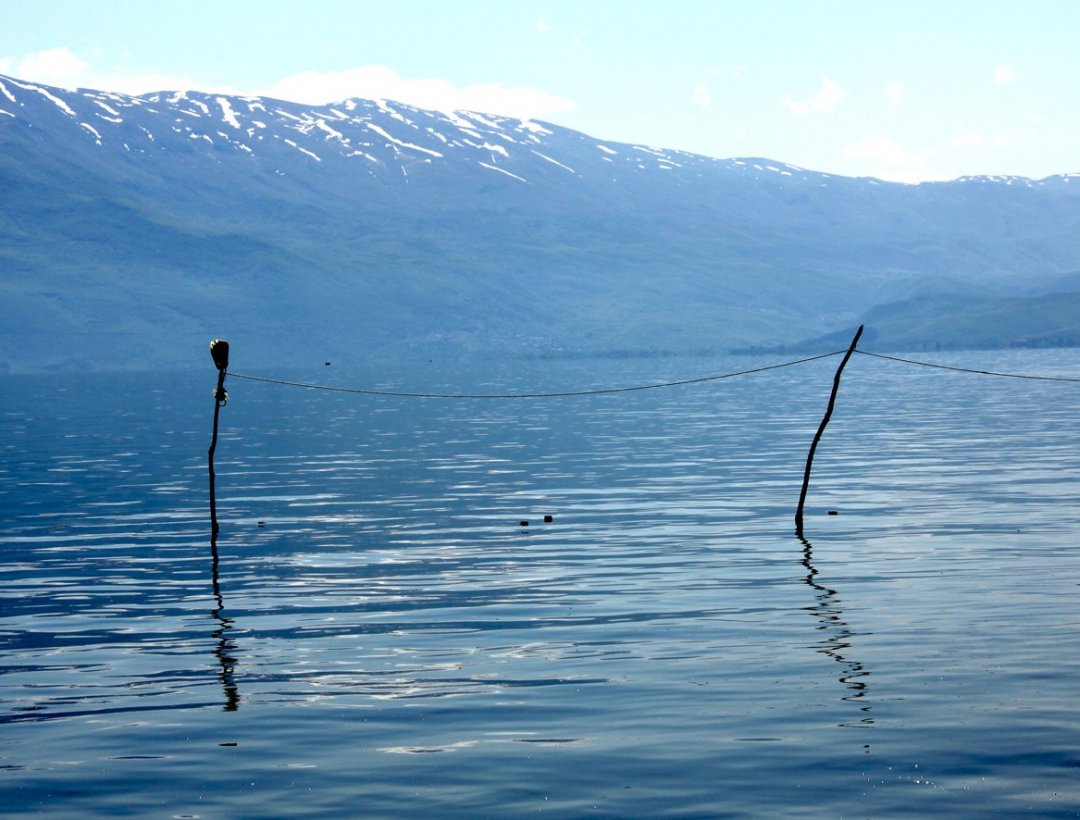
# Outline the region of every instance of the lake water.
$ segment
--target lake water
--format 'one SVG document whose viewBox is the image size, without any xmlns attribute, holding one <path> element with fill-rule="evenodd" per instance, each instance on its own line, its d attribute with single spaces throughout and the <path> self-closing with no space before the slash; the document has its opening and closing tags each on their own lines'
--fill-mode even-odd
<svg viewBox="0 0 1080 820">
<path fill-rule="evenodd" d="M 740 378 L 643 392 L 545 400 L 424 400 L 328 393 L 231 379 L 217 452 L 219 535 L 214 558 L 209 536 L 206 461 L 215 374 L 208 356 L 204 373 L 13 377 L 0 379 L 0 725 L 0 815 L 196 817 L 628 817 L 1020 815 L 1076 816 L 1080 805 L 1080 384 L 1013 380 L 930 370 L 856 355 L 846 369 L 835 414 L 816 456 L 802 543 L 792 528 L 807 448 L 824 410 L 838 358 Z M 685 358 L 638 361 L 528 362 L 485 372 L 437 362 L 408 375 L 333 367 L 280 375 L 332 384 L 473 392 L 629 385 L 743 369 L 766 360 Z M 976 368 L 1080 376 L 1080 350 L 923 355 L 927 359 Z"/>
</svg>

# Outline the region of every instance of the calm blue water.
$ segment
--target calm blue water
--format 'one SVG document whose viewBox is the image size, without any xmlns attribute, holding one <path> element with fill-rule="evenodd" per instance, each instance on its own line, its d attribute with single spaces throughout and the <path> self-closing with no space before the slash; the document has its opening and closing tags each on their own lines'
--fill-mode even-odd
<svg viewBox="0 0 1080 820">
<path fill-rule="evenodd" d="M 78 816 L 652 817 L 1017 815 L 1076 816 L 1080 808 L 1080 384 L 1027 382 L 933 371 L 857 356 L 847 368 L 836 412 L 815 461 L 803 543 L 794 537 L 792 518 L 809 443 L 823 412 L 837 359 L 726 381 L 632 394 L 532 401 L 439 401 L 330 394 L 230 379 L 217 456 L 220 536 L 215 562 L 209 538 L 206 461 L 215 375 L 208 357 L 205 372 L 189 375 L 7 377 L 0 381 L 0 814 Z M 324 368 L 284 375 L 339 384 L 429 390 L 563 389 L 690 377 L 753 366 L 757 359 L 528 363 L 484 373 L 439 362 L 407 375 Z M 992 369 L 1080 376 L 1080 350 L 926 355 L 938 361 Z"/>
</svg>

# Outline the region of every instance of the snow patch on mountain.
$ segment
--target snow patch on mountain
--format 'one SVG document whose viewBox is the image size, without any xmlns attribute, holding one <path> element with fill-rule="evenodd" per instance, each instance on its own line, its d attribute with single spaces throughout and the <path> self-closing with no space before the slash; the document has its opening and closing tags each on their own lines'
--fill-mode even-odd
<svg viewBox="0 0 1080 820">
<path fill-rule="evenodd" d="M 317 161 L 322 162 L 322 159 L 314 153 L 300 146 L 294 141 L 290 139 L 285 139 L 284 142 L 304 154 L 309 156 Z"/>
<path fill-rule="evenodd" d="M 219 96 L 215 99 L 222 111 L 223 120 L 229 125 L 236 129 L 240 129 L 241 125 L 235 113 L 229 100 L 223 96 Z"/>
<path fill-rule="evenodd" d="M 553 134 L 554 132 L 533 121 L 527 120 L 521 120 L 517 127 L 520 130 L 528 131 L 536 134 L 549 136 Z"/>
<path fill-rule="evenodd" d="M 381 136 L 393 145 L 419 151 L 437 157 L 442 158 L 443 154 L 396 138 L 379 126 L 369 122 L 365 126 L 370 130 Z"/>
<path fill-rule="evenodd" d="M 577 173 L 574 169 L 540 152 L 530 149 L 532 153 L 544 160 L 568 171 L 575 174 Z"/>
<path fill-rule="evenodd" d="M 84 122 L 80 122 L 79 125 L 93 135 L 100 146 L 101 143 L 101 134 L 92 126 Z"/>
<path fill-rule="evenodd" d="M 496 171 L 507 176 L 524 183 L 529 181 L 504 169 L 498 167 L 481 161 L 482 162 L 478 162 L 479 165 L 490 170 Z"/>
<path fill-rule="evenodd" d="M 44 88 L 33 84 L 19 82 L 12 80 L 13 84 L 24 89 L 35 92 L 46 98 L 67 115 L 74 118 L 76 115 L 75 111 L 63 100 Z"/>
</svg>

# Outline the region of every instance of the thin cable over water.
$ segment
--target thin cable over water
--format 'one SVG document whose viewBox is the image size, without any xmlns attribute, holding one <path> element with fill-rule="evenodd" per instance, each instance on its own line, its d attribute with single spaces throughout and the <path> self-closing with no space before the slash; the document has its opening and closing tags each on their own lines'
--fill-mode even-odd
<svg viewBox="0 0 1080 820">
<path fill-rule="evenodd" d="M 857 349 L 854 352 L 867 356 L 929 368 L 1006 378 L 1046 381 L 1075 382 L 1080 382 L 1080 377 L 1054 376 L 1030 375 L 968 368 L 932 363 Z"/>
<path fill-rule="evenodd" d="M 229 372 L 230 377 L 252 381 L 334 392 L 366 395 L 436 399 L 529 399 L 569 397 L 621 393 L 656 389 L 715 381 L 793 366 L 838 355 L 847 351 L 835 351 L 801 359 L 721 374 L 667 382 L 621 387 L 591 389 L 571 391 L 483 394 L 411 392 L 373 389 L 338 387 Z"/>
</svg>

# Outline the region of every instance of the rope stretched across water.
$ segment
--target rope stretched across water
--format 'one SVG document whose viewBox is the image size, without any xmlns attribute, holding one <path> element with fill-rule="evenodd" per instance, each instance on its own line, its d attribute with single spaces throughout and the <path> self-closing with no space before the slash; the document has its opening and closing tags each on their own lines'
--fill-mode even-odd
<svg viewBox="0 0 1080 820">
<path fill-rule="evenodd" d="M 236 379 L 332 392 L 363 395 L 431 399 L 532 399 L 573 397 L 634 392 L 710 382 L 790 367 L 835 356 L 847 351 L 839 350 L 802 358 L 733 372 L 679 380 L 630 386 L 547 392 L 491 393 L 451 393 L 417 392 L 362 388 L 340 387 L 231 372 L 227 374 Z M 853 352 L 863 355 L 921 367 L 995 377 L 1032 380 L 1080 383 L 1080 377 L 1035 375 L 976 369 L 928 362 L 857 349 Z"/>
<path fill-rule="evenodd" d="M 359 388 L 337 387 L 229 372 L 228 376 L 245 380 L 341 393 L 381 396 L 435 399 L 531 399 L 585 396 L 631 392 L 673 387 L 721 380 L 789 367 L 835 356 L 847 351 L 840 350 L 799 359 L 743 370 L 695 378 L 633 386 L 550 392 L 492 393 L 485 394 L 414 392 Z"/>
<path fill-rule="evenodd" d="M 1080 382 L 1080 377 L 1034 375 L 1003 372 L 969 368 L 933 363 L 856 349 L 856 353 L 881 359 L 889 360 L 922 367 L 997 377 L 1045 381 L 1072 382 Z"/>
</svg>

